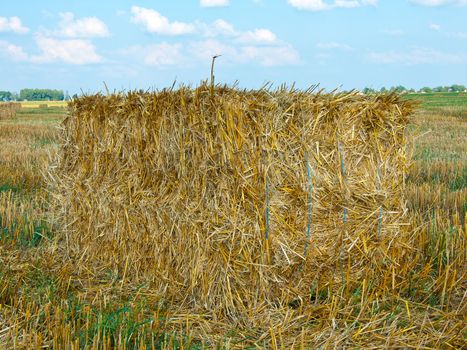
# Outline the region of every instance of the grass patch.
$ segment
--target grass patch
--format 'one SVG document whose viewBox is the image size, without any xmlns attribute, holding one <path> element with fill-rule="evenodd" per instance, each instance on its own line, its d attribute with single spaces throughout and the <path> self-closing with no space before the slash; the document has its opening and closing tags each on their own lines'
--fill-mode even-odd
<svg viewBox="0 0 467 350">
<path fill-rule="evenodd" d="M 11 242 L 20 247 L 27 248 L 37 247 L 45 239 L 51 239 L 52 233 L 47 223 L 43 220 L 30 220 L 26 215 L 20 220 L 13 220 L 13 222 L 9 222 L 6 218 L 0 216 L 0 242 L 4 243 Z"/>
<path fill-rule="evenodd" d="M 17 116 L 21 117 L 22 116 L 29 115 L 33 115 L 54 114 L 64 114 L 66 110 L 62 107 L 51 106 L 51 107 L 32 108 L 26 109 L 22 109 L 17 112 Z"/>
<path fill-rule="evenodd" d="M 56 139 L 48 137 L 39 137 L 35 139 L 31 146 L 34 148 L 40 148 L 55 144 L 56 144 Z"/>
<path fill-rule="evenodd" d="M 416 100 L 421 102 L 421 108 L 428 110 L 437 110 L 445 108 L 460 107 L 466 108 L 463 111 L 467 111 L 467 93 L 460 92 L 458 93 L 427 93 L 423 94 L 421 93 L 409 94 L 403 95 L 403 98 L 409 100 Z"/>
<path fill-rule="evenodd" d="M 183 334 L 165 331 L 166 318 L 162 314 L 154 313 L 154 309 L 144 302 L 135 303 L 129 300 L 122 305 L 118 303 L 102 308 L 93 307 L 74 298 L 70 298 L 67 302 L 67 307 L 63 310 L 65 323 L 79 326 L 74 335 L 75 340 L 79 339 L 80 346 L 85 348 L 99 346 L 103 339 L 107 339 L 107 343 L 112 348 L 139 349 L 144 348 L 169 349 L 188 349 L 192 350 L 205 348 L 203 346 L 194 342 L 192 338 Z"/>
<path fill-rule="evenodd" d="M 5 184 L 0 184 L 0 193 L 3 192 L 10 192 L 8 191 L 14 192 L 18 192 L 22 189 L 19 186 L 10 184 L 8 183 L 3 183 Z"/>
<path fill-rule="evenodd" d="M 463 119 L 467 118 L 467 93 L 431 93 L 429 94 L 407 94 L 402 96 L 403 99 L 410 100 L 414 100 L 420 102 L 420 109 L 427 112 L 436 113 L 445 117 L 451 117 Z"/>
</svg>

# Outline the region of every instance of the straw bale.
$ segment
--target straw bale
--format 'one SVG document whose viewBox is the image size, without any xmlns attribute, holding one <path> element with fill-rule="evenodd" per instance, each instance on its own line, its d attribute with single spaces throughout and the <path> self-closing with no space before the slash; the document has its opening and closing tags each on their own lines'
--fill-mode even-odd
<svg viewBox="0 0 467 350">
<path fill-rule="evenodd" d="M 175 90 L 84 96 L 70 101 L 69 114 L 63 125 L 62 144 L 58 159 L 49 176 L 58 221 L 62 228 L 57 238 L 75 264 L 77 272 L 116 271 L 124 283 L 149 283 L 153 291 L 169 302 L 196 312 L 209 312 L 216 319 L 230 318 L 252 326 L 255 312 L 285 306 L 309 298 L 311 285 L 339 288 L 365 278 L 390 286 L 391 274 L 410 248 L 405 244 L 408 234 L 403 189 L 408 160 L 404 131 L 413 106 L 394 95 L 361 96 L 355 93 L 328 93 L 287 89 L 246 91 L 225 87 L 216 87 L 213 94 L 207 85 L 195 89 L 183 87 Z"/>
<path fill-rule="evenodd" d="M 4 102 L 0 103 L 0 119 L 12 119 L 16 117 L 16 112 L 21 109 L 21 105 L 20 103 L 10 102 Z"/>
</svg>

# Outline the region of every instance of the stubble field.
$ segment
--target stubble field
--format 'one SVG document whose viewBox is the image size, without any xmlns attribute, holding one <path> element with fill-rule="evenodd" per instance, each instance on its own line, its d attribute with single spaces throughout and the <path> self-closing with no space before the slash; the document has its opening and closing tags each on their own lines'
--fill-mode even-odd
<svg viewBox="0 0 467 350">
<path fill-rule="evenodd" d="M 268 335 L 237 335 L 234 328 L 230 333 L 205 336 L 192 330 L 187 320 L 198 316 L 177 316 L 162 305 L 153 305 L 155 298 L 144 286 L 130 289 L 113 275 L 104 280 L 78 280 L 73 277 L 73 265 L 55 258 L 58 249 L 54 242 L 54 219 L 48 211 L 49 193 L 44 177 L 58 147 L 59 128 L 66 111 L 63 104 L 48 102 L 47 107 L 29 103 L 18 112 L 16 119 L 0 120 L 0 348 L 33 349 L 37 348 L 70 349 L 88 348 L 97 349 L 183 348 L 188 349 L 213 348 L 281 348 L 292 342 L 286 339 L 288 330 L 272 326 Z M 413 162 L 406 180 L 406 200 L 418 242 L 417 261 L 403 288 L 394 288 L 392 295 L 376 295 L 367 290 L 357 290 L 343 302 L 330 295 L 318 295 L 316 317 L 308 325 L 315 328 L 316 346 L 324 348 L 358 347 L 363 348 L 461 348 L 467 337 L 465 322 L 467 302 L 466 256 L 467 162 L 467 94 L 425 94 L 407 96 L 421 101 L 421 106 L 413 118 L 408 131 L 413 137 Z M 299 348 L 307 341 L 297 338 L 294 347 Z"/>
</svg>

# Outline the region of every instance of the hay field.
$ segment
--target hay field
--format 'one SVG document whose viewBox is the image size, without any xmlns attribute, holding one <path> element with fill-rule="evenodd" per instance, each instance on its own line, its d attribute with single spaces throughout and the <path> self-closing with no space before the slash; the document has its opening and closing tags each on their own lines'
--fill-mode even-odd
<svg viewBox="0 0 467 350">
<path fill-rule="evenodd" d="M 412 271 L 402 276 L 395 270 L 387 283 L 393 287 L 383 294 L 364 279 L 347 290 L 320 289 L 318 285 L 310 285 L 310 297 L 305 305 L 291 303 L 289 313 L 282 318 L 271 319 L 268 327 L 247 329 L 234 324 L 226 324 L 205 314 L 187 314 L 156 294 L 146 285 L 125 284 L 125 277 L 112 270 L 98 276 L 91 270 L 86 278 L 76 275 L 76 265 L 64 258 L 56 241 L 50 205 L 51 197 L 44 178 L 50 158 L 59 150 L 58 126 L 64 117 L 63 111 L 31 108 L 31 112 L 21 111 L 15 120 L 0 120 L 0 348 L 34 349 L 45 348 L 137 349 L 146 348 L 168 349 L 239 348 L 462 348 L 466 337 L 465 310 L 467 305 L 466 284 L 466 190 L 467 145 L 464 139 L 467 130 L 466 117 L 453 115 L 452 108 L 465 112 L 464 106 L 452 105 L 434 109 L 425 108 L 415 114 L 407 131 L 408 135 L 415 136 L 413 163 L 406 178 L 407 203 L 412 222 L 411 240 L 419 242 L 411 266 L 400 266 L 400 271 Z"/>
<path fill-rule="evenodd" d="M 38 108 L 42 105 L 47 105 L 47 107 L 56 107 L 65 108 L 68 102 L 64 101 L 22 101 L 20 105 L 24 108 L 31 108 L 35 109 Z"/>
</svg>

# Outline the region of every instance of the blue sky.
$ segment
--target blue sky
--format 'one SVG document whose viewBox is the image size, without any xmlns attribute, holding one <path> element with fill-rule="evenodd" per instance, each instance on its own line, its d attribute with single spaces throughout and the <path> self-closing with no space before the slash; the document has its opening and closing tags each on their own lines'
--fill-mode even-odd
<svg viewBox="0 0 467 350">
<path fill-rule="evenodd" d="M 256 88 L 267 82 L 293 84 L 303 88 L 318 83 L 328 89 L 341 87 L 345 89 L 402 85 L 409 87 L 467 84 L 467 0 L 170 0 L 92 0 L 69 1 L 63 0 L 33 1 L 3 1 L 0 10 L 0 90 L 19 91 L 22 87 L 67 89 L 70 93 L 103 90 L 103 80 L 111 90 L 162 88 L 173 84 L 174 80 L 180 83 L 195 84 L 208 77 L 212 55 L 222 54 L 216 64 L 216 81 L 231 84 L 238 80 L 240 86 Z"/>
</svg>

